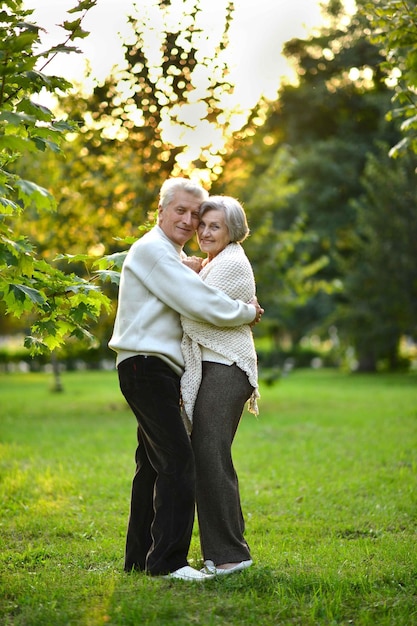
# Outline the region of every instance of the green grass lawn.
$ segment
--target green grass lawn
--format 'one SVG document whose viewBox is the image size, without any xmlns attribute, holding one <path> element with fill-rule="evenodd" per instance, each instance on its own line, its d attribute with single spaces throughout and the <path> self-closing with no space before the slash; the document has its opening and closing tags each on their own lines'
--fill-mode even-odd
<svg viewBox="0 0 417 626">
<path fill-rule="evenodd" d="M 115 372 L 88 372 L 63 374 L 64 393 L 52 393 L 52 379 L 46 374 L 0 375 L 0 624 L 6 626 L 97 626 L 102 624 L 134 626 L 342 625 L 417 625 L 417 375 L 349 375 L 330 370 L 294 372 L 272 387 L 261 387 L 260 418 L 245 413 L 234 447 L 234 457 L 240 480 L 242 501 L 247 523 L 247 536 L 255 563 L 252 568 L 237 575 L 194 584 L 123 573 L 123 556 L 135 443 L 135 423 L 120 394 Z M 199 568 L 201 561 L 196 528 L 190 551 L 191 564 Z"/>
</svg>

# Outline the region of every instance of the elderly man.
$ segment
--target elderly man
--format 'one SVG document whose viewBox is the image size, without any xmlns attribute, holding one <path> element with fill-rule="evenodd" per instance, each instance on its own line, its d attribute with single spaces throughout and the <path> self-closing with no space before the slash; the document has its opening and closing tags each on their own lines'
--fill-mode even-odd
<svg viewBox="0 0 417 626">
<path fill-rule="evenodd" d="M 184 367 L 181 349 L 182 329 L 179 315 L 223 327 L 232 327 L 259 321 L 263 311 L 255 299 L 249 304 L 231 299 L 223 293 L 206 285 L 193 270 L 182 263 L 182 247 L 194 234 L 199 223 L 199 206 L 209 196 L 202 187 L 185 178 L 170 178 L 161 186 L 157 226 L 132 245 L 123 265 L 120 283 L 118 307 L 113 333 L 109 345 L 117 354 L 117 366 L 121 390 L 137 420 L 136 471 L 132 485 L 130 514 L 126 540 L 125 571 L 140 570 L 150 574 L 191 581 L 205 580 L 211 576 L 189 567 L 187 559 L 194 520 L 195 500 L 195 469 L 192 447 L 180 413 L 180 380 Z"/>
</svg>

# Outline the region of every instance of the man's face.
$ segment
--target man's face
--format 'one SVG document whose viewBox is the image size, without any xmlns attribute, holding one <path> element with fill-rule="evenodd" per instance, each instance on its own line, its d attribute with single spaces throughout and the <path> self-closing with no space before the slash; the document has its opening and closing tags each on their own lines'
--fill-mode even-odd
<svg viewBox="0 0 417 626">
<path fill-rule="evenodd" d="M 172 201 L 164 208 L 159 207 L 158 220 L 158 224 L 170 240 L 181 247 L 194 235 L 199 223 L 199 208 L 202 200 L 183 190 L 178 190 L 175 194 Z"/>
</svg>

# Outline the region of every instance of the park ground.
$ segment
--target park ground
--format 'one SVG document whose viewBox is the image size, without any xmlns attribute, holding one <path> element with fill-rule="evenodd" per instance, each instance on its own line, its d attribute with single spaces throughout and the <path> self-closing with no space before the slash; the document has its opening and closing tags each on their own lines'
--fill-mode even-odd
<svg viewBox="0 0 417 626">
<path fill-rule="evenodd" d="M 134 626 L 247 626 L 300 625 L 411 626 L 417 623 L 417 374 L 348 375 L 331 369 L 295 370 L 271 386 L 262 385 L 259 418 L 245 412 L 234 446 L 235 465 L 239 475 L 247 538 L 254 558 L 253 568 L 236 575 L 195 585 L 123 572 L 123 552 L 135 442 L 135 422 L 120 394 L 115 372 L 73 372 L 62 375 L 63 392 L 54 392 L 50 374 L 0 374 L 1 419 L 0 426 L 0 624 L 7 626 L 98 626 L 102 624 Z M 190 563 L 198 568 L 202 564 L 196 527 L 190 550 Z"/>
</svg>

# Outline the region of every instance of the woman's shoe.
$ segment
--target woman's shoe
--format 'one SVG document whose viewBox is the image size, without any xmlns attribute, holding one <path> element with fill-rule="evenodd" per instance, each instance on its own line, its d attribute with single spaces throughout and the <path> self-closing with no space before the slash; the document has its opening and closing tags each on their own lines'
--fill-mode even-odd
<svg viewBox="0 0 417 626">
<path fill-rule="evenodd" d="M 243 561 L 230 568 L 226 569 L 216 567 L 213 561 L 207 559 L 204 563 L 205 567 L 201 570 L 203 573 L 215 575 L 225 575 L 235 573 L 243 570 L 249 567 L 253 564 L 252 560 Z"/>
</svg>

